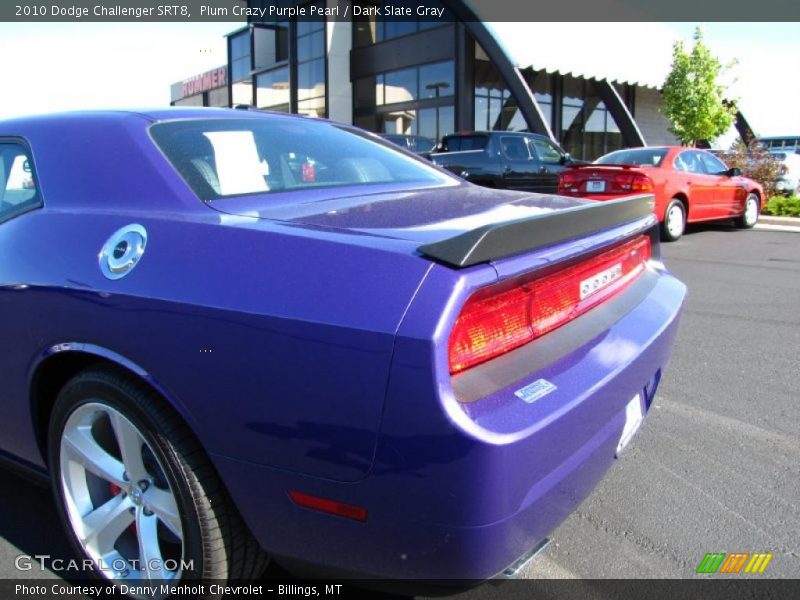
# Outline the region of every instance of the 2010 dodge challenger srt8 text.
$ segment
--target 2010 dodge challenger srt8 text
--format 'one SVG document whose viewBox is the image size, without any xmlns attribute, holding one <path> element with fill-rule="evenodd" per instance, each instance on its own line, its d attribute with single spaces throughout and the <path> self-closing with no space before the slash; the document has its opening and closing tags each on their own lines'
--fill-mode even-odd
<svg viewBox="0 0 800 600">
<path fill-rule="evenodd" d="M 317 565 L 334 572 L 419 580 L 486 579 L 518 566 L 589 493 L 633 434 L 651 404 L 671 348 L 686 290 L 661 264 L 657 224 L 647 197 L 604 202 L 479 188 L 360 130 L 320 120 L 231 109 L 162 109 L 76 113 L 0 121 L 0 441 L 4 458 L 51 477 L 59 514 L 75 547 L 107 578 L 129 581 L 197 578 L 239 580 L 259 575 L 267 555 Z"/>
</svg>

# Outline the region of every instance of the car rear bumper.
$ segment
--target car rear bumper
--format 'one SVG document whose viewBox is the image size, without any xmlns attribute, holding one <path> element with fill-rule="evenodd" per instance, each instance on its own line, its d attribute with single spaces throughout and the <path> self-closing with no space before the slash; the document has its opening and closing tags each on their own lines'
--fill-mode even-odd
<svg viewBox="0 0 800 600">
<path fill-rule="evenodd" d="M 476 402 L 458 408 L 466 418 L 449 413 L 437 419 L 429 406 L 448 394 L 439 389 L 436 396 L 420 397 L 420 390 L 429 383 L 411 360 L 406 362 L 400 351 L 398 370 L 393 373 L 381 437 L 372 473 L 360 482 L 344 484 L 221 457 L 212 457 L 248 524 L 267 552 L 342 572 L 389 579 L 444 580 L 482 580 L 496 576 L 544 540 L 587 497 L 613 463 L 626 418 L 625 404 L 640 393 L 644 412 L 650 407 L 661 372 L 668 360 L 685 294 L 685 286 L 661 270 L 643 300 L 599 337 L 529 377 Z M 287 491 L 296 490 L 368 509 L 366 522 L 331 516 L 293 505 Z M 555 392 L 530 404 L 519 399 L 513 392 L 540 378 L 556 385 Z"/>
</svg>

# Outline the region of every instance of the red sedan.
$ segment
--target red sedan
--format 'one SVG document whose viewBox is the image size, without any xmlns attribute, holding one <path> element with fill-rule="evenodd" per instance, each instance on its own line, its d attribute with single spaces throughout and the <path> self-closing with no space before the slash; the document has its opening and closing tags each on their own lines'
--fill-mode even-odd
<svg viewBox="0 0 800 600">
<path fill-rule="evenodd" d="M 729 168 L 713 154 L 699 149 L 683 147 L 644 147 L 616 151 L 601 157 L 592 164 L 572 166 L 561 173 L 559 179 L 559 194 L 598 200 L 607 200 L 636 193 L 653 193 L 655 197 L 655 212 L 661 222 L 662 238 L 668 241 L 675 241 L 683 234 L 686 223 L 734 218 L 738 227 L 751 228 L 756 224 L 764 196 L 763 189 L 757 182 L 742 176 L 737 168 Z"/>
</svg>

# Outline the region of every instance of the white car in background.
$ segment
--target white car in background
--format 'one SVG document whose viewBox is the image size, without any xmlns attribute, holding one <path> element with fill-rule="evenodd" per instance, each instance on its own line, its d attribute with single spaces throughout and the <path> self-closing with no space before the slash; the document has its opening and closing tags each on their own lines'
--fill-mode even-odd
<svg viewBox="0 0 800 600">
<path fill-rule="evenodd" d="M 779 152 L 771 151 L 772 155 L 782 163 L 780 169 L 778 178 L 775 186 L 777 191 L 789 195 L 800 195 L 800 154 L 788 152 Z"/>
</svg>

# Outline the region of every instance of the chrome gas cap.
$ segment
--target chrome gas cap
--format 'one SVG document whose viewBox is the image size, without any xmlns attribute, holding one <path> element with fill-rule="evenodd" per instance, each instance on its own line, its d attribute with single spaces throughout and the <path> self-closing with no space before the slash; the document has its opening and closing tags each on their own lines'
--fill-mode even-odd
<svg viewBox="0 0 800 600">
<path fill-rule="evenodd" d="M 136 224 L 129 224 L 113 233 L 103 247 L 99 256 L 100 267 L 105 277 L 112 280 L 120 279 L 129 273 L 139 262 L 144 252 L 147 242 L 147 233 L 143 226 Z"/>
</svg>

